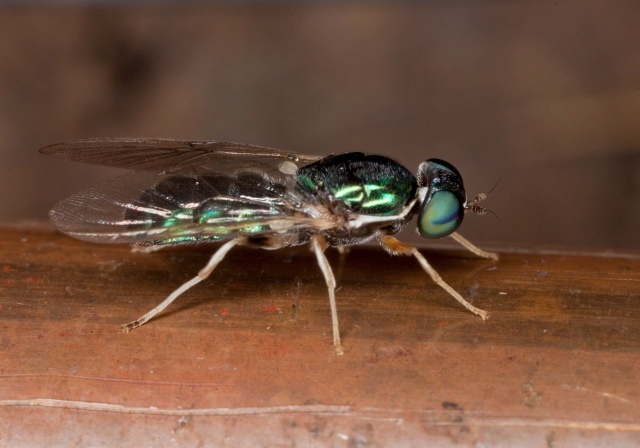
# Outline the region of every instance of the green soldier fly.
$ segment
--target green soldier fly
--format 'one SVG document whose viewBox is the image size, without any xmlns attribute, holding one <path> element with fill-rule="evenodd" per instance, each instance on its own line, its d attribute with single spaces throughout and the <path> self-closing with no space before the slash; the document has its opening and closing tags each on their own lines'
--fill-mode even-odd
<svg viewBox="0 0 640 448">
<path fill-rule="evenodd" d="M 324 252 L 327 247 L 341 248 L 375 240 L 392 255 L 412 255 L 435 282 L 474 314 L 486 320 L 487 312 L 473 306 L 445 282 L 415 247 L 400 242 L 393 236 L 417 214 L 418 233 L 429 240 L 449 236 L 479 257 L 497 259 L 497 254 L 483 251 L 456 233 L 466 211 L 484 214 L 487 210 L 477 204 L 486 197 L 482 194 L 467 202 L 461 174 L 450 163 L 432 158 L 421 163 L 416 176 L 400 164 L 384 156 L 363 154 L 358 152 L 320 157 L 257 146 L 216 141 L 183 141 L 163 139 L 115 139 L 107 138 L 61 143 L 41 148 L 40 153 L 63 159 L 111 167 L 128 168 L 131 172 L 75 194 L 57 204 L 50 212 L 51 221 L 62 232 L 78 239 L 100 243 L 126 243 L 143 246 L 142 251 L 152 251 L 166 246 L 204 242 L 222 242 L 220 246 L 197 276 L 180 286 L 155 308 L 136 320 L 121 327 L 127 332 L 149 321 L 188 289 L 207 278 L 233 246 L 242 245 L 272 250 L 309 243 L 326 281 L 331 309 L 334 345 L 337 354 L 344 354 L 340 339 L 335 294 L 336 281 Z"/>
</svg>

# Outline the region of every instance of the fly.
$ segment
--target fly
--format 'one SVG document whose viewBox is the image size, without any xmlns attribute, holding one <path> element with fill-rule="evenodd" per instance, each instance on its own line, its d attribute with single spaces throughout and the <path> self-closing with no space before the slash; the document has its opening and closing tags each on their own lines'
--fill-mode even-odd
<svg viewBox="0 0 640 448">
<path fill-rule="evenodd" d="M 467 202 L 461 175 L 456 168 L 444 160 L 430 159 L 421 163 L 416 176 L 400 164 L 384 156 L 363 154 L 358 152 L 320 157 L 243 144 L 214 141 L 183 141 L 163 139 L 108 139 L 83 140 L 46 146 L 39 151 L 43 154 L 85 163 L 131 169 L 128 173 L 78 193 L 58 203 L 50 212 L 51 221 L 62 232 L 78 239 L 100 243 L 127 243 L 141 246 L 140 250 L 148 252 L 168 246 L 204 242 L 223 242 L 196 276 L 179 287 L 156 307 L 138 319 L 122 326 L 125 333 L 140 326 L 161 312 L 183 293 L 209 276 L 236 244 L 272 250 L 309 243 L 326 281 L 331 309 L 334 346 L 337 354 L 344 354 L 340 339 L 335 293 L 336 281 L 324 252 L 327 247 L 344 247 L 375 240 L 392 255 L 413 255 L 432 279 L 469 310 L 483 319 L 488 317 L 487 312 L 473 306 L 445 282 L 415 247 L 402 243 L 393 236 L 417 214 L 418 233 L 429 240 L 449 236 L 479 257 L 497 259 L 499 255 L 479 249 L 457 233 L 465 212 L 487 213 L 479 204 L 486 196 L 482 194 Z"/>
</svg>

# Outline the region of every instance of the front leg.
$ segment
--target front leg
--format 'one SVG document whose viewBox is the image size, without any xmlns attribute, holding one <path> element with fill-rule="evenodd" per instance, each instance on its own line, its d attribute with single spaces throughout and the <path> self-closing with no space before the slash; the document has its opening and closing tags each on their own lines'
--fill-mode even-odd
<svg viewBox="0 0 640 448">
<path fill-rule="evenodd" d="M 499 259 L 499 255 L 496 253 L 484 251 L 476 246 L 456 232 L 454 232 L 449 235 L 457 242 L 476 255 L 482 258 L 497 260 Z"/>
<path fill-rule="evenodd" d="M 379 239 L 382 246 L 391 253 L 397 255 L 413 255 L 418 261 L 424 270 L 427 272 L 434 282 L 445 290 L 466 308 L 470 311 L 479 316 L 484 320 L 488 318 L 488 312 L 475 307 L 467 301 L 457 292 L 446 283 L 437 272 L 420 253 L 417 248 L 413 247 L 401 242 L 395 238 L 389 235 L 382 235 Z"/>
</svg>

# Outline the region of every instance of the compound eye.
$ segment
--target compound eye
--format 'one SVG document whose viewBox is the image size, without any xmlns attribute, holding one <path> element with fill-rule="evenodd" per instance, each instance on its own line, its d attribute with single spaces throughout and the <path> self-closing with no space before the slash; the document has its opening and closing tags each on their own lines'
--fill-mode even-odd
<svg viewBox="0 0 640 448">
<path fill-rule="evenodd" d="M 453 192 L 442 190 L 436 192 L 422 204 L 418 220 L 418 229 L 421 236 L 430 239 L 435 239 L 447 236 L 454 232 L 461 225 L 464 214 L 464 206 Z"/>
</svg>

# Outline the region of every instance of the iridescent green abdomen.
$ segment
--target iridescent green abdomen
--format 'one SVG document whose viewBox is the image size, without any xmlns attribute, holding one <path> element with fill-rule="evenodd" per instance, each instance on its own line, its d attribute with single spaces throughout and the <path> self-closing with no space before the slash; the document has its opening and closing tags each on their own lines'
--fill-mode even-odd
<svg viewBox="0 0 640 448">
<path fill-rule="evenodd" d="M 417 183 L 413 174 L 401 165 L 387 157 L 357 153 L 348 153 L 329 157 L 298 169 L 296 175 L 299 185 L 307 192 L 315 195 L 322 201 L 338 201 L 346 205 L 350 211 L 361 214 L 379 216 L 391 216 L 399 214 L 403 209 L 416 195 Z"/>
<path fill-rule="evenodd" d="M 163 233 L 154 244 L 171 244 L 210 240 L 220 240 L 241 234 L 247 236 L 258 234 L 271 229 L 265 222 L 271 219 L 287 217 L 287 212 L 277 184 L 264 186 L 260 177 L 249 174 L 239 178 L 222 175 L 190 176 L 177 175 L 166 178 L 152 188 L 145 191 L 127 208 L 124 218 L 129 221 L 128 230 L 154 231 L 152 229 L 169 228 L 169 232 Z"/>
</svg>

